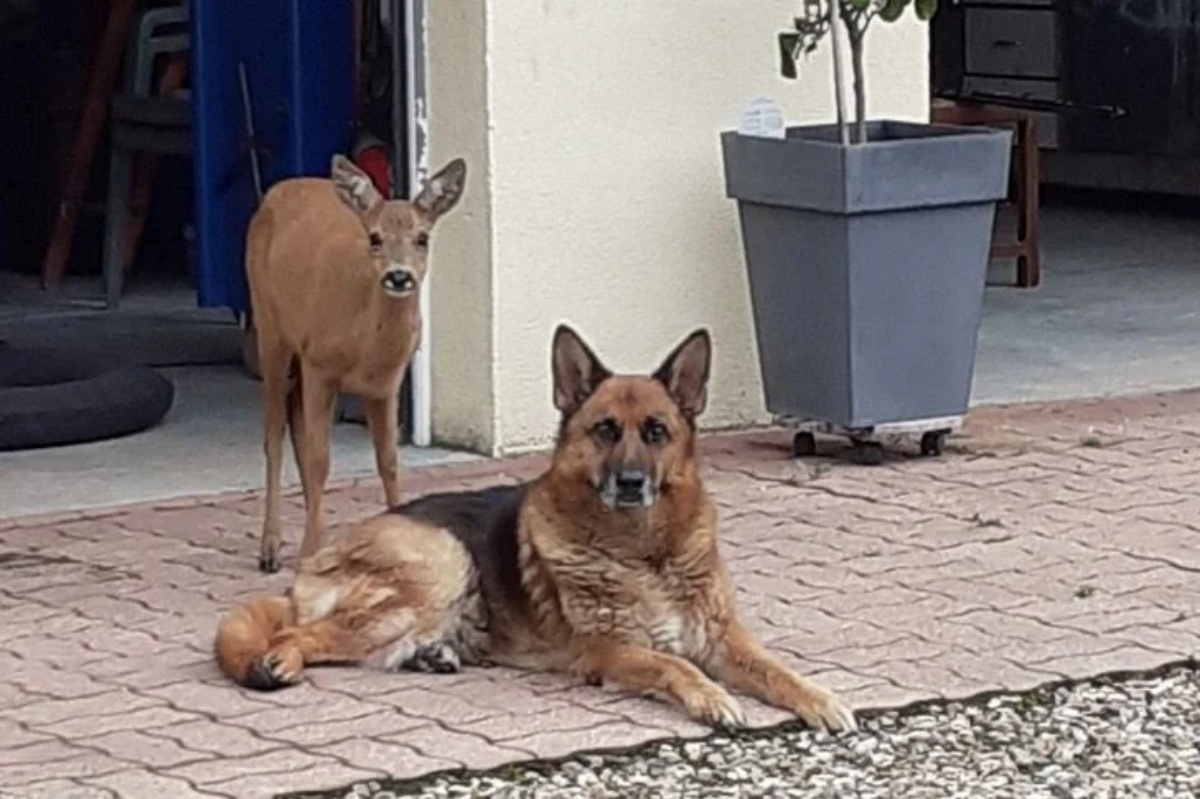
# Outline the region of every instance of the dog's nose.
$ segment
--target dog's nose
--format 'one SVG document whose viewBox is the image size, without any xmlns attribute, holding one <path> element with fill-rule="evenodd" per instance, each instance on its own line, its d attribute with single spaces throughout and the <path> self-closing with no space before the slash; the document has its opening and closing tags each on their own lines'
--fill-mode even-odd
<svg viewBox="0 0 1200 799">
<path fill-rule="evenodd" d="M 654 492 L 649 474 L 645 470 L 625 468 L 610 472 L 605 482 L 605 500 L 610 506 L 623 509 L 648 507 L 654 500 Z"/>
<path fill-rule="evenodd" d="M 405 269 L 397 268 L 387 270 L 384 274 L 382 280 L 382 284 L 385 289 L 391 292 L 398 293 L 409 293 L 416 289 L 416 277 L 412 271 Z"/>
<path fill-rule="evenodd" d="M 638 470 L 622 470 L 617 474 L 615 482 L 619 493 L 630 493 L 641 492 L 647 481 L 648 477 L 644 471 Z"/>
</svg>

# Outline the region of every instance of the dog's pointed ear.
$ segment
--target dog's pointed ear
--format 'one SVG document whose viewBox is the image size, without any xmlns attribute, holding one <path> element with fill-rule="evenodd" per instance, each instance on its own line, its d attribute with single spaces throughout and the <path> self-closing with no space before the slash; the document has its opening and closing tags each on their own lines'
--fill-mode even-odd
<svg viewBox="0 0 1200 799">
<path fill-rule="evenodd" d="M 369 176 L 349 159 L 340 154 L 335 154 L 331 161 L 331 177 L 338 197 L 361 217 L 385 201 Z"/>
<path fill-rule="evenodd" d="M 612 375 L 576 332 L 566 325 L 560 325 L 555 331 L 552 348 L 552 364 L 554 405 L 566 418 L 575 413 L 594 392 L 604 380 Z"/>
<path fill-rule="evenodd" d="M 672 351 L 653 376 L 664 385 L 686 419 L 691 423 L 705 410 L 707 399 L 707 387 L 710 371 L 712 349 L 710 337 L 706 329 L 697 329 Z"/>
</svg>

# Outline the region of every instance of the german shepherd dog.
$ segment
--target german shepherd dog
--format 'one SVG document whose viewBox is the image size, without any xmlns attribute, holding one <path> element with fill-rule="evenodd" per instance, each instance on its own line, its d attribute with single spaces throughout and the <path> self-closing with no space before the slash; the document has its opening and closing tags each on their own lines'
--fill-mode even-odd
<svg viewBox="0 0 1200 799">
<path fill-rule="evenodd" d="M 306 664 L 361 663 L 387 669 L 457 671 L 461 664 L 493 663 L 519 668 L 568 672 L 593 684 L 607 684 L 672 701 L 697 722 L 735 728 L 745 721 L 738 703 L 717 681 L 798 715 L 811 726 L 839 730 L 855 728 L 854 715 L 834 694 L 798 675 L 768 653 L 736 617 L 732 583 L 719 554 L 716 512 L 702 485 L 696 449 L 696 421 L 706 403 L 712 344 L 705 329 L 689 335 L 651 376 L 613 375 L 573 330 L 559 326 L 552 345 L 553 393 L 562 420 L 551 465 L 542 476 L 524 485 L 425 496 L 341 531 L 300 565 L 294 585 L 286 596 L 260 597 L 230 611 L 220 623 L 214 648 L 222 671 L 242 686 L 266 691 L 298 682 Z"/>
</svg>

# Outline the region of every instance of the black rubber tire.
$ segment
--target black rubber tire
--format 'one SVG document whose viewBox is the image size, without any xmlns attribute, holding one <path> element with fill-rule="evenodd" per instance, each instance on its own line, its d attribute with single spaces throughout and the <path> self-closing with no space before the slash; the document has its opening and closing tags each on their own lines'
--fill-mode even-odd
<svg viewBox="0 0 1200 799">
<path fill-rule="evenodd" d="M 862 465 L 878 465 L 882 463 L 884 459 L 882 445 L 878 442 L 856 440 L 853 442 L 854 446 L 854 459 L 857 464 Z"/>
<path fill-rule="evenodd" d="M 162 420 L 173 406 L 174 386 L 168 379 L 149 367 L 82 362 L 69 351 L 9 346 L 0 341 L 0 452 L 89 442 L 123 436 L 149 428 Z"/>
<path fill-rule="evenodd" d="M 793 458 L 810 457 L 816 455 L 816 442 L 815 435 L 810 432 L 798 432 L 794 435 L 792 444 Z"/>
<path fill-rule="evenodd" d="M 923 456 L 940 456 L 943 452 L 946 436 L 945 431 L 928 431 L 923 434 L 920 443 L 920 451 Z"/>
</svg>

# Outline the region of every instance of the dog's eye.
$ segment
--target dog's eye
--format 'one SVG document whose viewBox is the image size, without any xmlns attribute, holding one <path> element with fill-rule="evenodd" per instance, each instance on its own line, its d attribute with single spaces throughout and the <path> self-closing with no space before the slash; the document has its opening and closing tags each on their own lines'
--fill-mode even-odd
<svg viewBox="0 0 1200 799">
<path fill-rule="evenodd" d="M 380 249 L 383 245 L 383 239 L 381 234 L 377 232 L 371 232 L 368 238 L 369 244 L 372 249 Z"/>
<path fill-rule="evenodd" d="M 660 445 L 666 442 L 669 438 L 669 432 L 666 426 L 660 421 L 656 419 L 648 419 L 643 427 L 643 440 L 650 445 Z"/>
<path fill-rule="evenodd" d="M 594 435 L 602 442 L 608 444 L 615 444 L 621 439 L 621 428 L 615 420 L 611 419 L 605 419 L 597 424 L 593 429 Z"/>
<path fill-rule="evenodd" d="M 421 232 L 416 236 L 414 242 L 416 247 L 423 249 L 428 247 L 429 241 L 429 237 L 428 233 Z"/>
</svg>

